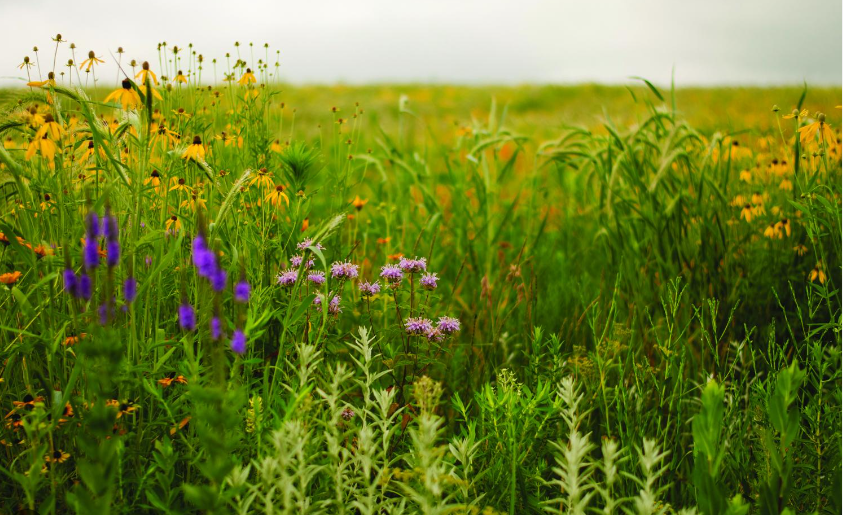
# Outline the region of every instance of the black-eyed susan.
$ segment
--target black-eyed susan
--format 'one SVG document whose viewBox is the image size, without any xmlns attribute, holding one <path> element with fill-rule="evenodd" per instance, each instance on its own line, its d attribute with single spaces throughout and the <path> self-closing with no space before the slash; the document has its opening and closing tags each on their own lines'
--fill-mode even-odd
<svg viewBox="0 0 843 515">
<path fill-rule="evenodd" d="M 150 185 L 156 188 L 156 189 L 160 186 L 161 182 L 160 173 L 157 169 L 153 169 L 149 176 L 144 181 L 144 185 Z"/>
<path fill-rule="evenodd" d="M 45 456 L 45 461 L 49 463 L 63 463 L 69 459 L 70 459 L 71 455 L 63 450 L 57 449 L 52 453 Z"/>
<path fill-rule="evenodd" d="M 148 61 L 143 61 L 141 69 L 135 76 L 136 79 L 140 79 L 140 84 L 146 84 L 148 80 L 155 85 L 159 85 L 158 79 L 155 73 L 150 70 L 150 66 Z"/>
<path fill-rule="evenodd" d="M 206 151 L 202 143 L 201 137 L 198 135 L 194 137 L 192 144 L 182 153 L 182 158 L 188 160 L 193 160 L 199 162 L 204 162 Z"/>
<path fill-rule="evenodd" d="M 181 227 L 181 223 L 177 215 L 173 215 L 165 221 L 165 227 L 168 233 L 175 233 L 180 231 Z"/>
<path fill-rule="evenodd" d="M 84 68 L 86 72 L 90 72 L 96 65 L 100 64 L 104 64 L 104 60 L 97 58 L 94 51 L 90 51 L 88 54 L 88 58 L 83 61 L 80 65 L 79 69 L 81 70 Z"/>
<path fill-rule="evenodd" d="M 352 205 L 355 209 L 359 211 L 362 210 L 366 203 L 368 203 L 368 199 L 361 199 L 357 194 L 354 199 L 351 201 Z"/>
<path fill-rule="evenodd" d="M 190 187 L 186 183 L 185 179 L 176 177 L 171 177 L 171 186 L 169 191 L 176 191 L 188 193 L 190 192 Z"/>
<path fill-rule="evenodd" d="M 241 85 L 245 85 L 252 84 L 258 82 L 255 76 L 252 72 L 250 68 L 247 68 L 245 72 L 237 82 Z"/>
<path fill-rule="evenodd" d="M 266 195 L 265 200 L 269 202 L 272 206 L 277 207 L 281 207 L 281 203 L 282 199 L 289 207 L 289 200 L 288 196 L 284 192 L 285 187 L 279 183 L 272 191 Z"/>
<path fill-rule="evenodd" d="M 133 414 L 139 408 L 136 404 L 131 401 L 127 401 L 121 402 L 115 399 L 111 399 L 106 402 L 106 406 L 117 409 L 117 417 L 118 419 L 125 415 Z"/>
<path fill-rule="evenodd" d="M 143 104 L 137 92 L 132 87 L 131 81 L 125 78 L 122 82 L 121 88 L 116 89 L 107 96 L 104 101 L 107 103 L 113 101 L 119 101 L 124 110 L 130 110 Z"/>
</svg>

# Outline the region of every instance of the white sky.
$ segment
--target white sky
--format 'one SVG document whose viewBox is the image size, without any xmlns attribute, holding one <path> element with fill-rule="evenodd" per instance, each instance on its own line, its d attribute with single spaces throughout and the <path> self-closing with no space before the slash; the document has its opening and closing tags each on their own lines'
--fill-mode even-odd
<svg viewBox="0 0 843 515">
<path fill-rule="evenodd" d="M 281 49 L 282 78 L 293 83 L 435 82 L 512 84 L 517 83 L 627 82 L 631 74 L 666 85 L 675 64 L 677 85 L 744 84 L 797 84 L 805 80 L 814 85 L 841 85 L 841 0 L 281 0 L 0 0 L 0 85 L 11 85 L 23 73 L 16 67 L 37 44 L 43 71 L 51 69 L 54 44 L 49 39 L 58 33 L 77 45 L 77 61 L 92 49 L 108 61 L 101 77 L 117 77 L 111 54 L 121 45 L 126 51 L 125 59 L 149 60 L 157 70 L 157 42 L 186 47 L 189 42 L 208 59 L 233 51 L 233 41 L 255 42 L 256 58 L 263 55 L 263 43 L 269 43 L 271 54 Z M 59 49 L 59 64 L 70 57 L 65 43 Z"/>
</svg>

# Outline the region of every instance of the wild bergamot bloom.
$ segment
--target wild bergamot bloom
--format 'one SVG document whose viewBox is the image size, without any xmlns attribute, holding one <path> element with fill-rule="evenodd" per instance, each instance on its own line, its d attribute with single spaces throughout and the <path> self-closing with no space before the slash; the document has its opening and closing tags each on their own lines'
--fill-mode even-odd
<svg viewBox="0 0 843 515">
<path fill-rule="evenodd" d="M 131 80 L 123 79 L 121 88 L 116 89 L 107 96 L 104 101 L 106 102 L 119 101 L 124 110 L 130 110 L 143 104 L 137 92 L 132 87 Z"/>
<path fill-rule="evenodd" d="M 426 333 L 433 329 L 432 323 L 429 319 L 423 318 L 408 318 L 405 322 L 405 329 L 408 334 L 413 335 L 421 335 Z"/>
<path fill-rule="evenodd" d="M 285 287 L 289 287 L 295 284 L 298 274 L 296 270 L 292 269 L 287 269 L 279 274 L 276 279 L 278 284 Z"/>
<path fill-rule="evenodd" d="M 192 143 L 183 153 L 181 158 L 188 160 L 193 160 L 199 162 L 204 162 L 206 153 L 206 151 L 202 143 L 201 137 L 197 135 L 194 138 Z"/>
</svg>

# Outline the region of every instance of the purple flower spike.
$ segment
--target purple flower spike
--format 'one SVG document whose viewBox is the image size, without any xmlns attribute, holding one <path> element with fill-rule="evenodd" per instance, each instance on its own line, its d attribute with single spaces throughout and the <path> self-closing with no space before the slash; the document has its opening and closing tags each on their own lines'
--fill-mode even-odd
<svg viewBox="0 0 843 515">
<path fill-rule="evenodd" d="M 444 316 L 439 318 L 437 326 L 438 330 L 442 332 L 443 334 L 450 335 L 459 331 L 460 331 L 460 322 L 458 319 L 451 317 Z"/>
<path fill-rule="evenodd" d="M 405 329 L 408 334 L 413 335 L 422 335 L 427 333 L 433 329 L 432 323 L 430 320 L 423 318 L 408 318 L 405 322 Z"/>
<path fill-rule="evenodd" d="M 437 288 L 438 277 L 436 273 L 425 273 L 420 279 L 420 283 L 422 287 L 426 290 L 433 290 Z"/>
<path fill-rule="evenodd" d="M 85 244 L 83 250 L 83 258 L 85 267 L 89 269 L 96 268 L 99 263 L 99 248 L 95 239 L 89 237 L 85 240 Z"/>
<path fill-rule="evenodd" d="M 92 283 L 91 279 L 88 275 L 83 273 L 78 277 L 77 284 L 77 296 L 86 300 L 90 299 L 92 294 Z"/>
<path fill-rule="evenodd" d="M 195 330 L 196 326 L 196 315 L 193 306 L 187 303 L 182 303 L 179 307 L 178 311 L 180 327 L 184 330 L 189 331 Z"/>
<path fill-rule="evenodd" d="M 213 281 L 213 277 L 217 271 L 216 258 L 212 250 L 208 248 L 202 236 L 198 235 L 194 239 L 192 243 L 192 254 L 194 266 L 197 268 L 199 275 Z"/>
<path fill-rule="evenodd" d="M 289 269 L 284 271 L 277 276 L 277 283 L 282 286 L 286 287 L 290 287 L 294 285 L 297 279 L 297 270 Z"/>
<path fill-rule="evenodd" d="M 107 240 L 106 246 L 107 256 L 107 265 L 111 268 L 119 264 L 120 254 L 120 248 L 118 240 Z"/>
<path fill-rule="evenodd" d="M 242 303 L 246 303 L 249 301 L 250 293 L 250 286 L 248 282 L 244 279 L 235 285 L 234 290 L 234 298 L 236 302 Z"/>
<path fill-rule="evenodd" d="M 221 337 L 222 333 L 221 322 L 218 317 L 214 316 L 210 322 L 210 330 L 211 336 L 213 340 L 217 340 Z"/>
<path fill-rule="evenodd" d="M 86 232 L 88 239 L 95 240 L 100 236 L 100 222 L 97 214 L 93 211 L 88 214 L 87 221 L 87 232 Z"/>
<path fill-rule="evenodd" d="M 108 321 L 109 315 L 110 310 L 108 301 L 99 306 L 98 310 L 99 320 L 100 325 L 106 325 Z"/>
<path fill-rule="evenodd" d="M 129 276 L 124 282 L 123 287 L 124 298 L 127 303 L 132 303 L 135 299 L 137 295 L 137 280 L 133 276 Z"/>
<path fill-rule="evenodd" d="M 103 227 L 103 233 L 104 237 L 108 240 L 117 240 L 119 231 L 116 217 L 115 217 L 109 212 L 107 211 L 102 223 Z"/>
<path fill-rule="evenodd" d="M 64 289 L 68 293 L 74 296 L 78 295 L 77 294 L 77 289 L 78 285 L 77 278 L 74 272 L 71 268 L 65 268 L 63 272 Z"/>
<path fill-rule="evenodd" d="M 210 281 L 213 289 L 217 292 L 221 292 L 225 290 L 225 288 L 227 281 L 227 273 L 221 269 L 217 269 L 214 274 L 210 277 Z"/>
<path fill-rule="evenodd" d="M 238 329 L 235 329 L 231 341 L 231 350 L 237 354 L 241 355 L 246 352 L 246 337 L 242 330 Z"/>
</svg>

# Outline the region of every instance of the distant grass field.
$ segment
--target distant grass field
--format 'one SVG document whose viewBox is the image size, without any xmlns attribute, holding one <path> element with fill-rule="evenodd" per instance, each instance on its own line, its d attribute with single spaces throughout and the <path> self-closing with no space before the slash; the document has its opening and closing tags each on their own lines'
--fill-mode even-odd
<svg viewBox="0 0 843 515">
<path fill-rule="evenodd" d="M 207 87 L 139 75 L 86 91 L 38 80 L 31 88 L 0 90 L 0 294 L 0 513 L 538 513 L 731 514 L 840 513 L 841 490 L 841 199 L 840 88 L 650 88 L 647 84 L 497 87 L 399 85 L 347 86 L 267 86 L 238 60 L 227 83 Z"/>
</svg>

